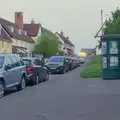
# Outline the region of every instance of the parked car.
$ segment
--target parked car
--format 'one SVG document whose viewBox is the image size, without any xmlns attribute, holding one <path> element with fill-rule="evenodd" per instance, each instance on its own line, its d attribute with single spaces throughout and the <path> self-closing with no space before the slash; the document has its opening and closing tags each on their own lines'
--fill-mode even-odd
<svg viewBox="0 0 120 120">
<path fill-rule="evenodd" d="M 49 73 L 47 68 L 45 67 L 43 67 L 42 62 L 39 58 L 24 58 L 22 59 L 24 63 L 26 66 L 27 75 L 26 79 L 27 83 L 32 83 L 34 85 L 39 84 L 37 83 L 45 81 L 49 80 Z"/>
<path fill-rule="evenodd" d="M 82 57 L 80 57 L 80 63 L 83 64 L 84 64 L 84 58 Z"/>
<path fill-rule="evenodd" d="M 17 54 L 0 54 L 0 97 L 1 99 L 4 95 L 4 93 L 7 88 L 15 87 L 18 89 L 16 90 L 21 90 L 25 88 L 26 84 L 26 68 L 23 63 L 19 55 Z"/>
<path fill-rule="evenodd" d="M 71 58 L 73 67 L 74 70 L 76 67 L 76 62 L 74 58 Z"/>
<path fill-rule="evenodd" d="M 68 63 L 69 69 L 70 70 L 74 69 L 73 68 L 73 64 L 71 58 L 72 57 L 66 57 Z"/>
<path fill-rule="evenodd" d="M 69 65 L 66 57 L 64 56 L 53 56 L 49 58 L 47 63 L 45 65 L 48 69 L 49 71 L 50 69 L 51 73 L 60 73 L 64 74 L 64 73 L 69 71 Z"/>
<path fill-rule="evenodd" d="M 80 61 L 81 60 L 77 59 L 76 60 L 77 67 L 80 67 Z"/>
</svg>

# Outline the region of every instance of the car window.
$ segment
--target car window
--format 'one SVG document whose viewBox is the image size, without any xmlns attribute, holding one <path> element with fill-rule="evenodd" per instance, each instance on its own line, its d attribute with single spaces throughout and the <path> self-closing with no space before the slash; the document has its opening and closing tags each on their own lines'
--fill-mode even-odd
<svg viewBox="0 0 120 120">
<path fill-rule="evenodd" d="M 40 66 L 42 66 L 42 64 L 40 60 L 38 59 L 34 59 L 34 64 Z"/>
<path fill-rule="evenodd" d="M 38 65 L 42 66 L 42 64 L 41 60 L 37 59 L 36 60 Z"/>
<path fill-rule="evenodd" d="M 54 56 L 55 57 L 50 57 L 48 60 L 48 62 L 64 62 L 64 57 Z"/>
<path fill-rule="evenodd" d="M 4 67 L 3 66 L 4 60 L 4 56 L 0 56 L 0 68 Z"/>
<path fill-rule="evenodd" d="M 11 56 L 9 57 L 11 57 L 12 65 L 10 66 L 14 67 L 12 68 L 20 66 L 20 63 L 15 55 Z"/>
<path fill-rule="evenodd" d="M 32 61 L 29 59 L 22 59 L 22 60 L 25 66 L 26 64 L 27 66 L 32 64 Z"/>
<path fill-rule="evenodd" d="M 5 63 L 5 65 L 12 65 L 12 62 L 10 57 L 8 56 L 6 56 Z"/>
</svg>

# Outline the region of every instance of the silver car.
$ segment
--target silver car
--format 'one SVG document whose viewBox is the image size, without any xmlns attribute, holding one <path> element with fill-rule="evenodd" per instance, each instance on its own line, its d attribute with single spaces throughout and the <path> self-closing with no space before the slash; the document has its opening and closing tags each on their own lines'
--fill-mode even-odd
<svg viewBox="0 0 120 120">
<path fill-rule="evenodd" d="M 1 99 L 4 95 L 4 92 L 6 88 L 15 87 L 16 85 L 17 89 L 17 90 L 21 90 L 25 88 L 26 84 L 26 68 L 23 63 L 19 55 L 17 54 L 0 54 L 0 97 Z"/>
</svg>

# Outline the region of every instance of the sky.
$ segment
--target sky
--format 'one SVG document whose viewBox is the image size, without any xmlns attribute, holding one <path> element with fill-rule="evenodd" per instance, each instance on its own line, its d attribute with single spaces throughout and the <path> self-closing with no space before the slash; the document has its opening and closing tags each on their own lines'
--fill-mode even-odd
<svg viewBox="0 0 120 120">
<path fill-rule="evenodd" d="M 61 30 L 63 31 L 65 36 L 69 36 L 69 38 L 75 46 L 75 52 L 79 52 L 81 48 L 94 48 L 96 45 L 99 39 L 94 39 L 94 36 L 100 27 L 101 25 L 101 19 L 100 10 L 103 10 L 104 16 L 104 21 L 106 17 L 106 14 L 110 15 L 110 11 L 114 11 L 119 5 L 120 8 L 120 1 L 118 0 L 108 0 L 9 0 L 11 1 L 5 0 L 1 0 L 0 11 L 0 17 L 1 17 L 10 21 L 14 22 L 15 16 L 14 18 L 14 13 L 17 11 L 22 11 L 24 16 L 24 23 L 30 23 L 33 18 L 36 23 L 41 23 L 41 25 L 55 33 L 56 32 L 60 32 Z"/>
</svg>

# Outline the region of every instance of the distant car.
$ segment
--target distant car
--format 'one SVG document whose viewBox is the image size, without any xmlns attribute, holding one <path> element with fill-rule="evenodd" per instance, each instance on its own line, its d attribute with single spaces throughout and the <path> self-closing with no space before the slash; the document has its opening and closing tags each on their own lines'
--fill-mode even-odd
<svg viewBox="0 0 120 120">
<path fill-rule="evenodd" d="M 80 67 L 80 60 L 78 58 L 76 61 L 77 67 Z"/>
<path fill-rule="evenodd" d="M 17 87 L 17 90 L 21 90 L 25 88 L 26 84 L 26 68 L 23 63 L 19 55 L 17 54 L 0 54 L 0 97 L 1 99 L 4 95 L 4 91 L 8 88 L 15 87 Z"/>
<path fill-rule="evenodd" d="M 82 57 L 80 57 L 80 63 L 83 64 L 84 64 L 84 58 Z"/>
<path fill-rule="evenodd" d="M 77 68 L 76 67 L 76 62 L 75 58 L 71 58 L 73 66 L 73 69 Z"/>
<path fill-rule="evenodd" d="M 49 71 L 50 69 L 51 73 L 60 73 L 64 74 L 64 73 L 69 71 L 69 66 L 67 58 L 64 56 L 53 56 L 49 58 L 47 63 L 45 65 L 48 69 Z"/>
<path fill-rule="evenodd" d="M 26 76 L 27 83 L 32 83 L 34 85 L 39 84 L 37 83 L 41 82 L 49 80 L 49 73 L 47 68 L 45 67 L 43 67 L 41 60 L 37 58 L 24 58 L 22 59 L 24 64 L 26 65 L 27 77 Z"/>
</svg>

